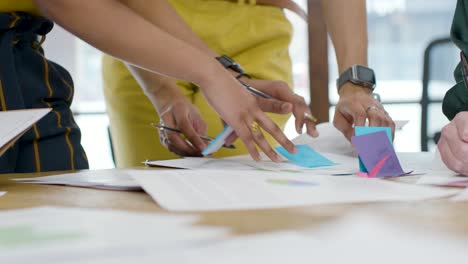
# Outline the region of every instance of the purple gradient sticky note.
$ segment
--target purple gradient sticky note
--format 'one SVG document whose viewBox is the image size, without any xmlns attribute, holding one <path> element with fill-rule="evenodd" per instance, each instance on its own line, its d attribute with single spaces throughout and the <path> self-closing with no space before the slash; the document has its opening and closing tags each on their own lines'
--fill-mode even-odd
<svg viewBox="0 0 468 264">
<path fill-rule="evenodd" d="M 362 162 L 366 168 L 367 171 L 372 173 L 374 177 L 388 177 L 401 176 L 406 174 L 401 167 L 401 166 L 392 144 L 391 144 L 385 131 L 352 137 L 352 142 L 355 147 Z"/>
</svg>

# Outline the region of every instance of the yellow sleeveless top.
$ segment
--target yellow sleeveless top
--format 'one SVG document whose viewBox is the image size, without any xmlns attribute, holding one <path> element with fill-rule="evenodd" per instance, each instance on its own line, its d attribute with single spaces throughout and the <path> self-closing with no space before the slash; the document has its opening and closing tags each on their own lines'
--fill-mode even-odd
<svg viewBox="0 0 468 264">
<path fill-rule="evenodd" d="M 11 12 L 26 12 L 34 15 L 38 15 L 40 14 L 38 9 L 32 0 L 1 0 L 0 3 L 0 13 Z"/>
</svg>

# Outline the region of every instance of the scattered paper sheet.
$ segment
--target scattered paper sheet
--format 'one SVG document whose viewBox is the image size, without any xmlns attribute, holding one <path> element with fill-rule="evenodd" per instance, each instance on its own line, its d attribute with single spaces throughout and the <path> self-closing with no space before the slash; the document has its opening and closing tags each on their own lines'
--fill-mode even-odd
<svg viewBox="0 0 468 264">
<path fill-rule="evenodd" d="M 126 170 L 113 169 L 111 170 L 94 170 L 82 171 L 74 173 L 63 174 L 43 177 L 23 178 L 13 179 L 13 180 L 24 183 L 34 184 L 57 185 L 61 185 L 102 189 L 112 190 L 133 191 L 137 191 L 142 190 L 138 183 L 137 183 L 127 174 Z"/>
<path fill-rule="evenodd" d="M 255 162 L 249 155 L 236 156 L 234 157 L 220 159 L 210 158 L 197 158 L 187 157 L 182 159 L 178 159 L 157 161 L 146 161 L 145 164 L 149 166 L 153 166 L 173 168 L 199 170 L 199 169 L 222 170 L 244 170 L 267 171 L 302 172 L 309 172 L 324 175 L 342 175 L 340 176 L 356 174 L 357 170 L 356 159 L 352 157 L 341 155 L 325 153 L 323 155 L 328 159 L 335 161 L 335 165 L 327 167 L 309 168 L 305 168 L 288 162 L 276 163 L 269 160 L 267 156 L 261 153 L 262 162 Z"/>
<path fill-rule="evenodd" d="M 455 182 L 464 181 L 468 180 L 468 178 L 463 176 L 449 175 L 444 175 L 438 176 L 432 174 L 437 174 L 437 172 L 431 174 L 420 177 L 416 184 L 427 185 L 447 185 L 450 183 Z"/>
<path fill-rule="evenodd" d="M 306 145 L 296 145 L 297 153 L 293 154 L 289 153 L 284 147 L 280 146 L 275 148 L 281 155 L 287 159 L 292 163 L 302 167 L 310 168 L 321 167 L 332 166 L 336 164 Z"/>
<path fill-rule="evenodd" d="M 266 233 L 234 238 L 210 246 L 188 251 L 186 258 L 198 263 L 221 263 L 225 264 L 250 263 L 282 264 L 286 263 L 303 264 L 317 263 L 338 264 L 348 263 L 371 264 L 377 263 L 382 264 L 409 263 L 437 264 L 444 263 L 463 264 L 468 263 L 468 256 L 466 252 L 467 240 L 456 236 L 441 234 L 431 230 L 420 230 L 401 225 L 383 218 L 362 214 L 352 215 L 333 222 L 318 225 L 314 225 L 314 229 L 299 232 L 287 231 Z M 432 255 L 427 252 L 438 252 Z"/>
<path fill-rule="evenodd" d="M 435 187 L 411 185 L 387 181 L 379 179 L 362 179 L 355 177 L 334 177 L 303 173 L 270 172 L 221 170 L 160 170 L 156 171 L 135 171 L 129 172 L 133 178 L 137 180 L 145 191 L 162 207 L 171 211 L 203 211 L 272 208 L 291 207 L 322 204 L 393 201 L 410 201 L 444 197 L 456 194 L 458 190 L 447 190 Z"/>
<path fill-rule="evenodd" d="M 0 192 L 0 197 L 6 194 L 8 192 Z"/>
<path fill-rule="evenodd" d="M 24 110 L 4 111 L 0 111 L 0 156 L 18 140 L 28 129 L 49 112 L 52 110 L 48 108 L 46 109 L 36 109 Z"/>
<path fill-rule="evenodd" d="M 158 166 L 171 168 L 188 169 L 208 169 L 231 170 L 301 170 L 304 168 L 287 162 L 277 163 L 271 161 L 267 161 L 257 162 L 251 159 L 239 160 L 232 159 L 200 158 L 187 157 L 182 159 L 165 160 L 159 161 L 149 161 L 145 162 L 146 165 L 153 166 Z"/>
<path fill-rule="evenodd" d="M 458 202 L 468 202 L 468 188 L 466 188 L 457 195 L 451 198 L 451 201 Z"/>
<path fill-rule="evenodd" d="M 405 175 L 405 173 L 402 169 L 397 156 L 389 139 L 385 131 L 378 132 L 359 136 L 355 136 L 351 139 L 354 145 L 362 162 L 369 173 L 369 177 L 388 177 Z"/>
<path fill-rule="evenodd" d="M 223 229 L 193 225 L 200 219 L 195 216 L 134 213 L 101 209 L 82 209 L 42 207 L 38 208 L 4 211 L 0 212 L 0 263 L 97 263 L 174 263 L 169 261 L 182 250 L 219 240 L 226 237 L 227 231 Z M 131 259 L 138 259 L 145 256 L 152 256 L 152 261 L 138 262 Z"/>
<path fill-rule="evenodd" d="M 234 130 L 232 127 L 228 126 L 226 126 L 222 132 L 202 151 L 202 155 L 205 156 L 210 155 L 216 152 L 224 145 L 226 140 L 229 136 L 231 134 L 235 131 Z"/>
</svg>

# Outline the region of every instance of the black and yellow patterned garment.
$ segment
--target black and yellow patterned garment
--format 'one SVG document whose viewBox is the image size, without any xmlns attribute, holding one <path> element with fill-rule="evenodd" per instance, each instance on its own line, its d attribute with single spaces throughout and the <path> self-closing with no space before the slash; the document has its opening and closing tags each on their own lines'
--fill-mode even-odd
<svg viewBox="0 0 468 264">
<path fill-rule="evenodd" d="M 10 1 L 1 0 L 0 5 L 0 111 L 23 109 L 44 108 L 53 108 L 51 112 L 30 129 L 19 141 L 0 158 L 0 173 L 33 172 L 63 170 L 88 169 L 88 164 L 85 153 L 80 143 L 81 137 L 80 131 L 74 120 L 70 107 L 74 92 L 72 78 L 65 69 L 53 62 L 46 59 L 40 45 L 45 36 L 54 27 L 52 22 L 40 16 L 31 1 L 14 0 Z M 7 2 L 16 4 L 7 7 Z"/>
<path fill-rule="evenodd" d="M 443 112 L 451 121 L 456 115 L 456 114 L 462 111 L 468 111 L 468 88 L 463 80 L 463 73 L 459 64 L 454 73 L 457 84 L 446 93 L 443 103 Z M 468 57 L 468 0 L 458 0 L 451 31 L 451 36 L 452 40 L 461 50 Z"/>
</svg>

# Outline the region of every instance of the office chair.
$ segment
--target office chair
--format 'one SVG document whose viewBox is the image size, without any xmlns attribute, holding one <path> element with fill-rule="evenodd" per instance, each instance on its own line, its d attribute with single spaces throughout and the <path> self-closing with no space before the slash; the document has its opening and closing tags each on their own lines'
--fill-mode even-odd
<svg viewBox="0 0 468 264">
<path fill-rule="evenodd" d="M 449 37 L 446 37 L 433 40 L 429 43 L 424 52 L 423 74 L 422 81 L 422 94 L 420 103 L 421 105 L 421 151 L 428 151 L 430 142 L 433 141 L 436 145 L 440 137 L 440 131 L 429 135 L 429 107 L 433 104 L 441 104 L 443 99 L 444 98 L 431 98 L 430 91 L 429 89 L 431 80 L 442 80 L 452 84 L 447 86 L 447 90 L 452 87 L 451 85 L 455 83 L 452 72 L 459 61 L 455 59 L 452 61 L 450 57 L 453 52 L 454 59 L 458 57 L 458 50 Z M 441 53 L 437 54 L 437 51 L 449 51 L 450 56 L 443 56 L 447 54 Z M 438 71 L 432 71 L 434 67 L 438 67 Z M 441 117 L 443 116 L 441 108 L 440 110 Z M 433 77 L 437 74 L 436 78 Z"/>
</svg>

